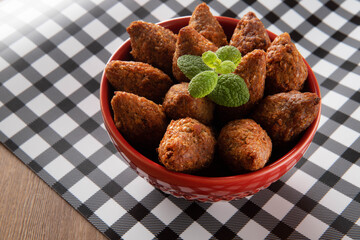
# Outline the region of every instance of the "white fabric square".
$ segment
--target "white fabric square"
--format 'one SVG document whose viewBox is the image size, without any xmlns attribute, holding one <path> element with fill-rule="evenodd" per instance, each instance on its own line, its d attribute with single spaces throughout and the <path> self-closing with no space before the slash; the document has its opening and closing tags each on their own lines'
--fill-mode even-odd
<svg viewBox="0 0 360 240">
<path fill-rule="evenodd" d="M 51 147 L 50 146 L 43 138 L 36 134 L 34 136 L 29 139 L 19 147 L 32 159 L 34 159 L 37 157 L 42 153 Z"/>
<path fill-rule="evenodd" d="M 18 95 L 31 86 L 33 85 L 22 75 L 23 74 L 18 73 L 17 74 L 8 80 L 3 84 L 12 94 L 16 96 Z"/>
<path fill-rule="evenodd" d="M 303 58 L 305 58 L 305 59 L 312 54 L 312 53 L 305 48 L 303 48 L 300 44 L 296 43 L 294 43 L 297 49 Z"/>
<path fill-rule="evenodd" d="M 302 221 L 296 228 L 296 230 L 302 234 L 310 239 L 318 239 L 321 237 L 328 227 L 329 226 L 320 220 L 309 214 L 309 215 L 306 216 Z"/>
<path fill-rule="evenodd" d="M 320 121 L 318 126 L 319 130 L 324 124 L 325 123 L 330 119 L 324 115 L 321 115 Z"/>
<path fill-rule="evenodd" d="M 336 70 L 338 69 L 338 66 L 335 65 L 323 59 L 322 59 L 311 69 L 315 72 L 318 73 L 327 78 L 328 77 Z"/>
<path fill-rule="evenodd" d="M 54 70 L 59 66 L 52 58 L 47 55 L 44 54 L 41 58 L 37 59 L 33 64 L 32 62 L 32 67 L 33 67 L 43 76 L 45 76 Z"/>
<path fill-rule="evenodd" d="M 37 31 L 42 34 L 45 38 L 49 39 L 63 29 L 54 21 L 50 19 L 49 19 L 37 28 Z"/>
<path fill-rule="evenodd" d="M 238 0 L 228 0 L 220 2 L 223 4 L 221 5 L 223 5 L 227 8 L 231 8 L 234 4 L 238 2 Z"/>
<path fill-rule="evenodd" d="M 80 65 L 82 69 L 92 77 L 94 77 L 102 72 L 105 66 L 104 62 L 94 55 L 88 59 Z"/>
<path fill-rule="evenodd" d="M 339 157 L 334 153 L 320 146 L 319 147 L 309 158 L 310 161 L 326 170 L 328 170 L 335 162 Z"/>
<path fill-rule="evenodd" d="M 271 25 L 267 28 L 267 29 L 277 35 L 279 35 L 283 33 L 283 31 L 278 28 L 273 24 Z"/>
<path fill-rule="evenodd" d="M 78 125 L 73 119 L 68 116 L 69 115 L 64 114 L 58 118 L 53 122 L 50 125 L 51 128 L 62 137 L 64 137 L 69 133 L 73 131 Z"/>
<path fill-rule="evenodd" d="M 192 0 L 181 0 L 183 1 L 178 1 L 178 5 L 179 4 L 183 6 L 186 7 L 192 3 L 194 1 Z"/>
<path fill-rule="evenodd" d="M 322 18 L 322 22 L 326 23 L 328 26 L 336 30 L 340 29 L 340 28 L 348 21 L 334 12 L 332 12 L 328 15 L 323 19 Z"/>
<path fill-rule="evenodd" d="M 346 60 L 350 58 L 356 51 L 357 53 L 357 49 L 350 46 L 341 42 L 339 42 L 331 51 L 331 53 L 341 58 Z"/>
<path fill-rule="evenodd" d="M 152 15 L 153 15 L 161 21 L 163 21 L 172 18 L 176 15 L 176 12 L 175 12 L 170 8 L 166 5 L 165 4 L 161 4 L 161 5 L 152 11 Z"/>
<path fill-rule="evenodd" d="M 126 164 L 115 155 L 112 155 L 106 160 L 97 167 L 101 170 L 108 176 L 112 179 L 113 179 L 126 169 L 128 168 L 127 164 Z"/>
<path fill-rule="evenodd" d="M 1 71 L 10 65 L 9 64 L 7 61 L 5 61 L 1 56 L 0 58 L 0 71 Z"/>
<path fill-rule="evenodd" d="M 102 147 L 102 143 L 101 143 L 91 135 L 86 135 L 86 136 L 76 143 L 74 146 L 77 150 L 87 158 L 88 158 Z"/>
<path fill-rule="evenodd" d="M 308 40 L 319 47 L 328 39 L 328 35 L 321 31 L 317 28 L 312 28 L 305 36 Z"/>
<path fill-rule="evenodd" d="M 339 142 L 348 147 L 350 147 L 353 142 L 360 137 L 360 134 L 354 130 L 353 130 L 349 128 L 344 125 L 340 125 L 330 137 L 338 142 Z"/>
<path fill-rule="evenodd" d="M 322 104 L 324 104 L 332 108 L 337 110 L 341 108 L 341 107 L 348 99 L 348 98 L 340 94 L 333 91 L 331 91 L 322 98 Z"/>
<path fill-rule="evenodd" d="M 84 31 L 90 35 L 93 39 L 97 39 L 105 33 L 108 29 L 103 23 L 96 19 L 95 19 L 92 21 L 83 28 Z"/>
<path fill-rule="evenodd" d="M 322 3 L 318 1 L 308 0 L 303 0 L 299 2 L 300 4 L 301 5 L 311 13 L 315 13 L 320 7 L 323 7 L 323 4 Z"/>
<path fill-rule="evenodd" d="M 44 167 L 44 170 L 49 173 L 52 177 L 58 181 L 64 176 L 72 170 L 74 169 L 74 165 L 71 164 L 67 159 L 60 155 Z"/>
<path fill-rule="evenodd" d="M 0 32 L 1 32 L 0 36 L 0 40 L 6 39 L 7 37 L 11 35 L 15 32 L 16 32 L 16 29 L 11 26 L 10 26 L 6 24 L 1 24 L 0 27 Z"/>
<path fill-rule="evenodd" d="M 82 44 L 75 38 L 71 36 L 68 38 L 59 45 L 58 48 L 70 58 L 77 54 L 80 50 L 84 48 L 83 44 Z"/>
<path fill-rule="evenodd" d="M 37 47 L 35 44 L 26 37 L 21 37 L 20 39 L 16 41 L 12 44 L 10 46 L 11 49 L 20 56 L 24 56 L 31 51 Z"/>
<path fill-rule="evenodd" d="M 136 1 L 139 5 L 143 5 L 146 4 L 149 0 L 135 0 L 135 3 Z"/>
<path fill-rule="evenodd" d="M 356 91 L 359 91 L 360 87 L 360 83 L 359 78 L 360 80 L 360 75 L 358 75 L 352 72 L 350 72 L 339 82 L 343 85 L 352 89 Z"/>
<path fill-rule="evenodd" d="M 214 202 L 207 210 L 207 212 L 223 224 L 225 224 L 238 210 L 238 209 L 228 202 Z"/>
<path fill-rule="evenodd" d="M 120 22 L 122 21 L 132 13 L 129 9 L 120 2 L 119 2 L 113 6 L 113 7 L 108 10 L 107 9 L 107 14 L 108 14 L 112 17 L 118 22 Z"/>
<path fill-rule="evenodd" d="M 14 135 L 25 127 L 28 126 L 15 114 L 9 114 L 11 115 L 7 116 L 4 120 L 0 121 L 0 131 L 2 132 L 9 138 L 13 137 Z"/>
<path fill-rule="evenodd" d="M 37 116 L 41 116 L 42 115 L 46 112 L 48 111 L 56 105 L 48 98 L 48 97 L 41 93 L 36 97 L 26 104 L 27 107 L 34 112 Z"/>
<path fill-rule="evenodd" d="M 119 38 L 115 38 L 115 39 L 105 46 L 105 48 L 109 53 L 113 54 L 123 43 L 123 41 Z"/>
<path fill-rule="evenodd" d="M 330 189 L 328 193 L 319 201 L 319 203 L 338 214 L 341 215 L 342 211 L 349 205 L 352 200 L 352 199 L 338 191 L 334 189 Z"/>
<path fill-rule="evenodd" d="M 154 188 L 152 185 L 142 178 L 138 176 L 131 182 L 126 186 L 124 188 L 127 192 L 139 202 L 151 192 L 155 189 Z"/>
<path fill-rule="evenodd" d="M 83 100 L 78 104 L 78 107 L 83 111 L 90 117 L 92 116 L 100 110 L 99 100 L 95 95 L 91 94 Z"/>
<path fill-rule="evenodd" d="M 144 225 L 139 222 L 137 222 L 133 227 L 122 236 L 123 239 L 128 240 L 139 240 L 137 239 L 146 240 L 151 240 L 155 238 L 155 237 Z"/>
<path fill-rule="evenodd" d="M 283 21 L 294 29 L 296 29 L 299 25 L 305 21 L 303 17 L 293 10 L 291 8 L 290 10 L 285 13 L 285 14 L 281 16 L 281 18 Z M 272 1 L 265 1 L 270 3 Z"/>
<path fill-rule="evenodd" d="M 182 213 L 182 210 L 173 203 L 167 198 L 166 198 L 158 204 L 151 212 L 166 225 L 168 225 L 177 217 Z"/>
<path fill-rule="evenodd" d="M 21 16 L 20 20 L 21 20 L 25 23 L 29 24 L 30 23 L 37 18 L 43 15 L 43 13 L 39 11 L 35 8 L 29 8 L 29 6 L 27 6 L 25 10 L 21 13 Z"/>
<path fill-rule="evenodd" d="M 74 22 L 79 18 L 85 14 L 86 12 L 83 8 L 76 3 L 72 3 L 72 4 L 68 6 L 68 7 L 63 10 L 62 9 L 62 14 L 69 18 L 70 20 Z"/>
<path fill-rule="evenodd" d="M 351 117 L 359 121 L 360 121 L 360 105 L 351 115 Z"/>
<path fill-rule="evenodd" d="M 266 0 L 258 0 L 258 2 L 259 2 L 268 9 L 271 10 L 275 9 L 281 2 L 280 0 L 274 0 L 270 1 Z"/>
<path fill-rule="evenodd" d="M 295 189 L 301 193 L 305 195 L 305 194 L 317 181 L 317 179 L 316 179 L 304 172 L 300 170 L 297 170 L 285 183 Z"/>
<path fill-rule="evenodd" d="M 54 86 L 63 94 L 68 97 L 69 96 L 74 92 L 77 90 L 82 86 L 74 77 L 69 74 L 67 75 L 55 83 Z"/>
<path fill-rule="evenodd" d="M 360 6 L 360 2 L 357 0 L 348 0 L 341 3 L 341 8 L 345 9 L 349 12 L 355 15 L 359 13 Z"/>
<path fill-rule="evenodd" d="M 69 189 L 68 191 L 71 193 L 83 203 L 87 200 L 98 191 L 101 189 L 92 181 L 87 177 L 85 175 L 84 177 Z"/>
<path fill-rule="evenodd" d="M 357 42 L 359 38 L 360 40 L 360 27 L 358 27 L 360 26 L 356 27 L 353 31 L 348 34 L 348 37 L 355 39 Z"/>
<path fill-rule="evenodd" d="M 209 239 L 212 237 L 212 234 L 211 234 L 198 223 L 197 222 L 193 222 L 179 237 L 182 239 L 194 239 L 195 236 L 196 240 Z"/>
<path fill-rule="evenodd" d="M 354 164 L 343 174 L 342 179 L 343 179 L 356 186 L 356 187 L 360 188 L 360 167 Z"/>
<path fill-rule="evenodd" d="M 103 222 L 109 226 L 113 225 L 114 223 L 126 213 L 126 211 L 124 208 L 111 198 L 99 208 L 95 212 L 95 213 Z"/>
<path fill-rule="evenodd" d="M 20 9 L 24 7 L 24 3 L 20 1 L 5 1 L 1 6 L 1 11 L 6 12 L 4 13 L 16 15 L 16 11 L 17 13 L 18 9 Z"/>
<path fill-rule="evenodd" d="M 274 195 L 263 207 L 263 209 L 275 217 L 280 220 L 284 218 L 289 211 L 293 208 L 293 204 L 288 201 L 280 196 L 278 195 Z"/>
<path fill-rule="evenodd" d="M 248 223 L 241 229 L 237 235 L 242 238 L 245 239 L 249 238 L 250 235 L 251 237 L 251 239 L 254 240 L 261 240 L 266 238 L 266 237 L 269 233 L 269 231 L 262 226 L 253 220 L 251 218 Z"/>
</svg>

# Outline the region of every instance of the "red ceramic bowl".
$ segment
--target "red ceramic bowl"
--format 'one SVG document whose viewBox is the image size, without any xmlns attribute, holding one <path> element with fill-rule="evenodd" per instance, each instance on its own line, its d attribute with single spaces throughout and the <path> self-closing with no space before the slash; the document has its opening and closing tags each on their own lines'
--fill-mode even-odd
<svg viewBox="0 0 360 240">
<path fill-rule="evenodd" d="M 222 177 L 206 177 L 174 172 L 168 170 L 161 165 L 149 159 L 141 154 L 128 143 L 117 129 L 114 123 L 111 108 L 110 101 L 113 95 L 113 91 L 104 73 L 103 74 L 100 89 L 100 97 L 101 109 L 105 125 L 108 132 L 113 143 L 121 155 L 136 172 L 154 186 L 163 191 L 177 197 L 181 197 L 191 200 L 207 201 L 212 202 L 223 200 L 227 201 L 242 198 L 256 193 L 260 190 L 266 188 L 272 183 L 276 181 L 293 167 L 301 158 L 309 146 L 314 136 L 318 126 L 320 118 L 320 110 L 315 120 L 302 136 L 298 143 L 291 149 L 281 157 L 263 168 L 254 172 L 238 175 Z M 132 60 L 130 53 L 131 49 L 130 40 L 126 40 L 120 47 L 111 57 L 108 61 L 115 60 Z M 183 17 L 162 22 L 158 24 L 169 29 L 176 33 L 183 27 L 188 24 L 190 17 Z M 230 38 L 239 20 L 225 17 L 217 17 L 225 32 Z M 320 96 L 320 90 L 317 81 L 313 72 L 306 62 L 309 74 L 306 83 L 307 91 L 314 92 Z M 268 30 L 269 38 L 272 40 L 277 36 Z"/>
</svg>

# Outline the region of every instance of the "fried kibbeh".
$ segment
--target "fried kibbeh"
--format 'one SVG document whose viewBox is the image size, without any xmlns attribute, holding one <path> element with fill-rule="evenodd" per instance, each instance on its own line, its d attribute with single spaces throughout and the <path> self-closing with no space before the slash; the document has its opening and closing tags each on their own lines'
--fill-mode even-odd
<svg viewBox="0 0 360 240">
<path fill-rule="evenodd" d="M 217 141 L 219 153 L 220 157 L 228 166 L 233 172 L 250 171 L 255 171 L 264 167 L 271 155 L 272 149 L 272 143 L 270 138 L 264 129 L 254 121 L 250 119 L 240 119 L 229 122 L 226 126 L 222 128 Z"/>
<path fill-rule="evenodd" d="M 240 63 L 236 69 L 234 73 L 238 75 L 243 78 L 248 88 L 250 94 L 250 98 L 248 102 L 238 107 L 232 107 L 216 106 L 216 114 L 221 122 L 227 122 L 233 120 L 242 118 L 247 116 L 251 111 L 256 104 L 263 98 L 264 94 L 266 73 L 266 53 L 262 50 L 257 49 L 249 53 L 243 57 Z"/>
<path fill-rule="evenodd" d="M 218 47 L 220 47 L 228 44 L 226 35 L 225 34 L 223 29 L 217 20 L 212 14 L 207 4 L 206 3 L 202 3 L 197 6 L 193 12 L 189 22 L 189 26 L 193 27 L 193 28 L 206 38 L 212 42 Z"/>
<path fill-rule="evenodd" d="M 143 97 L 140 97 L 134 94 L 121 91 L 117 91 L 111 100 L 111 104 L 114 114 L 114 121 L 117 128 L 129 142 L 137 147 L 140 147 L 146 149 L 156 148 L 157 147 L 165 132 L 168 124 L 166 116 L 161 105 L 159 105 Z"/>
<path fill-rule="evenodd" d="M 215 150 L 216 141 L 211 129 L 207 126 L 194 119 L 186 117 L 182 119 L 172 120 L 168 126 L 164 136 L 161 141 L 158 150 L 159 161 L 169 170 L 180 172 L 193 172 L 205 168 L 210 165 L 213 159 Z"/>
<path fill-rule="evenodd" d="M 283 92 L 287 92 L 293 90 L 301 90 L 306 79 L 307 79 L 308 73 L 307 67 L 301 55 L 298 51 L 295 45 L 291 40 L 289 33 L 283 33 L 275 38 L 268 49 L 266 58 L 267 64 L 266 69 L 267 67 L 266 91 L 270 94 L 273 94 Z"/>
<path fill-rule="evenodd" d="M 189 83 L 185 82 L 181 82 L 183 83 L 173 85 L 166 94 L 165 99 L 164 97 L 163 107 L 166 114 L 170 119 L 177 119 L 181 118 L 190 117 L 196 119 L 204 124 L 208 125 L 212 122 L 213 118 L 214 111 L 215 105 L 212 101 L 207 98 L 195 98 L 190 95 L 188 88 Z"/>
<path fill-rule="evenodd" d="M 201 56 L 205 52 L 210 50 L 214 52 L 218 49 L 215 44 L 210 41 L 203 36 L 199 33 L 193 28 L 189 26 L 181 28 L 178 35 L 178 39 L 176 43 L 176 49 L 173 57 L 172 64 L 173 76 L 180 82 L 187 82 L 191 81 L 182 73 L 177 64 L 177 61 L 180 56 L 185 55 L 190 55 Z"/>
<path fill-rule="evenodd" d="M 159 25 L 142 21 L 133 21 L 127 29 L 130 36 L 131 45 L 132 49 L 131 54 L 136 61 L 144 62 L 162 70 L 170 76 L 172 72 L 172 63 L 173 55 L 175 51 L 175 47 L 177 39 L 177 35 L 170 30 L 163 27 Z"/>
<path fill-rule="evenodd" d="M 106 77 L 115 90 L 129 92 L 144 97 L 157 103 L 161 103 L 166 93 L 173 84 L 173 83 L 169 76 L 159 69 L 155 68 L 148 64 L 140 62 L 126 61 L 115 60 L 108 63 L 105 68 Z"/>
<path fill-rule="evenodd" d="M 230 45 L 238 48 L 243 57 L 248 53 L 256 49 L 261 49 L 266 51 L 269 46 L 271 42 L 266 30 L 263 24 L 257 17 L 253 12 L 248 12 L 241 18 L 236 27 L 230 41 Z"/>
<path fill-rule="evenodd" d="M 304 92 L 304 93 L 295 90 L 288 92 L 275 94 L 268 96 L 261 101 L 253 115 L 253 119 L 261 125 L 267 132 L 275 144 L 276 143 L 280 144 L 294 140 L 301 133 L 307 128 L 309 127 L 316 117 L 318 113 L 320 105 L 320 99 L 316 93 Z"/>
</svg>

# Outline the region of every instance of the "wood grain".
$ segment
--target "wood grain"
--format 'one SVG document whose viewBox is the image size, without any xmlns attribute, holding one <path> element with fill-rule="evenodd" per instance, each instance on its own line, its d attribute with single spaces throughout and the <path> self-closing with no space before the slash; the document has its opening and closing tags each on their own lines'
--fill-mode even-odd
<svg viewBox="0 0 360 240">
<path fill-rule="evenodd" d="M 0 239 L 4 240 L 29 239 L 96 239 L 101 240 L 107 238 L 91 224 L 63 199 L 24 164 L 18 159 L 0 143 Z"/>
</svg>

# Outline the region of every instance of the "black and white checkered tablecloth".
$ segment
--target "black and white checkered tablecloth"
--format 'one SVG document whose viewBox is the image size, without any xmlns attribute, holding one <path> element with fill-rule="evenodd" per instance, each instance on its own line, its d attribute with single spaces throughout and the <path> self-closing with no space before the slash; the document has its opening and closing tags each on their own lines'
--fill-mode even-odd
<svg viewBox="0 0 360 240">
<path fill-rule="evenodd" d="M 360 239 L 360 78 L 360 2 L 356 0 L 342 1 L 320 1 L 240 0 L 206 1 L 214 14 L 239 18 L 249 11 L 254 11 L 268 29 L 277 34 L 288 31 L 297 47 L 313 69 L 321 87 L 322 99 L 322 116 L 319 128 L 313 142 L 305 155 L 293 169 L 268 188 L 250 197 L 232 202 L 202 203 L 194 202 L 169 196 L 155 189 L 126 165 L 114 148 L 104 128 L 99 105 L 99 85 L 103 68 L 110 56 L 128 37 L 125 29 L 132 21 L 140 19 L 150 22 L 156 22 L 190 14 L 201 1 L 141 0 L 134 1 L 96 0 L 69 1 L 65 0 L 47 1 L 1 0 L 0 8 L 0 141 L 50 186 L 110 239 L 185 239 L 234 238 L 257 239 L 269 238 L 314 239 Z"/>
</svg>

